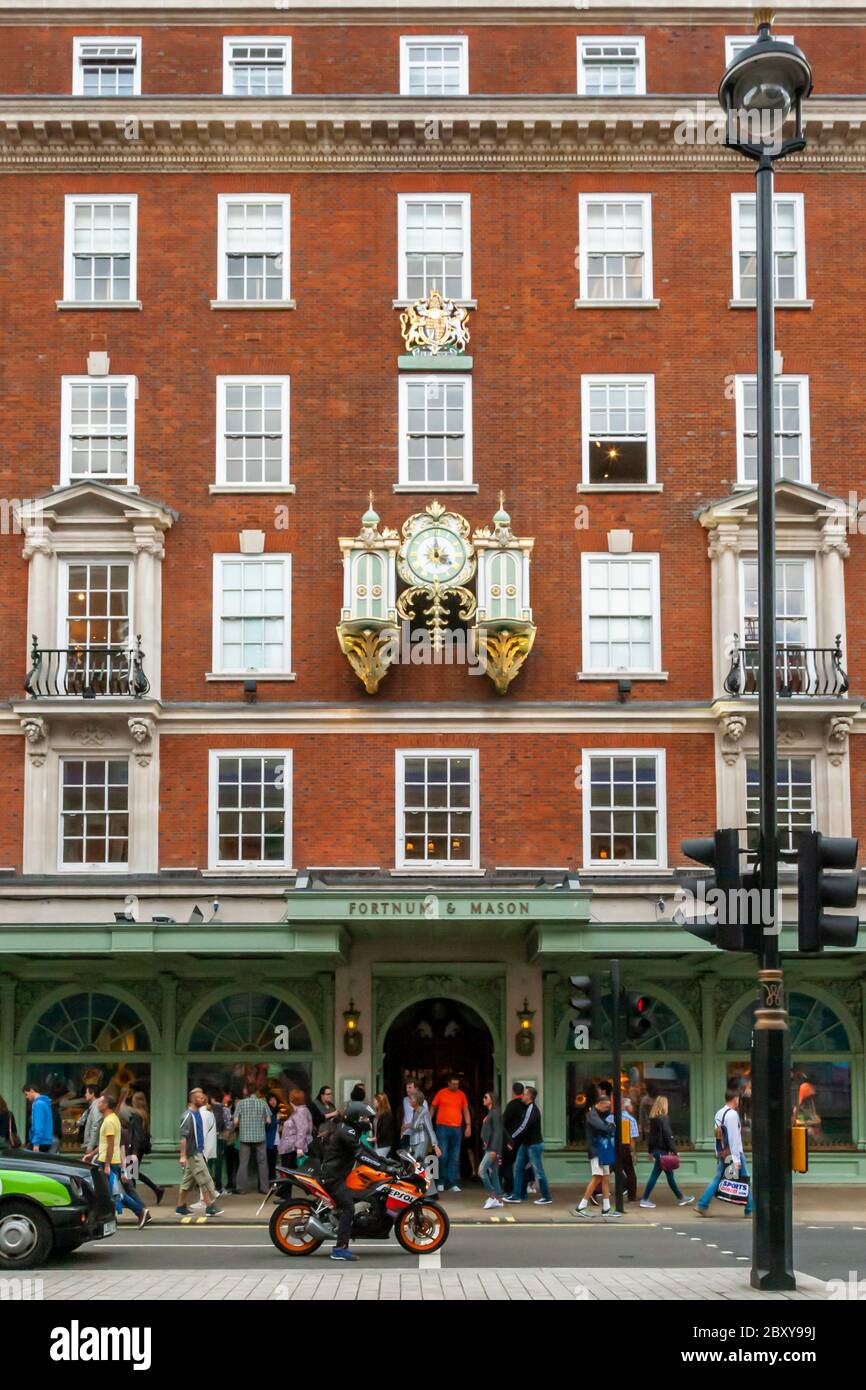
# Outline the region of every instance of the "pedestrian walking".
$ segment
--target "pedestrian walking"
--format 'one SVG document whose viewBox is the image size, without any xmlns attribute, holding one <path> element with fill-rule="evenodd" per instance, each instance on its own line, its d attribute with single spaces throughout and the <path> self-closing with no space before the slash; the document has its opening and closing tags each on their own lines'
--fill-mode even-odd
<svg viewBox="0 0 866 1390">
<path fill-rule="evenodd" d="M 513 1139 L 514 1131 L 522 1121 L 525 1109 L 523 1098 L 524 1084 L 518 1081 L 513 1083 L 511 1097 L 503 1113 L 504 1145 L 501 1178 L 502 1187 L 507 1194 L 513 1192 L 513 1170 L 518 1146 Z"/>
<path fill-rule="evenodd" d="M 288 1114 L 283 1122 L 278 1143 L 279 1167 L 291 1169 L 298 1167 L 306 1155 L 313 1139 L 313 1122 L 311 1113 L 305 1102 L 304 1092 L 299 1089 L 295 1089 L 289 1092 L 288 1105 Z"/>
<path fill-rule="evenodd" d="M 725 1105 L 717 1111 L 714 1119 L 717 1171 L 698 1201 L 696 1207 L 696 1215 L 706 1216 L 710 1202 L 716 1194 L 728 1167 L 733 1165 L 740 1179 L 749 1182 L 749 1190 L 744 1212 L 745 1217 L 751 1215 L 753 1194 L 743 1147 L 739 1112 L 740 1092 L 737 1086 L 729 1086 L 725 1094 Z"/>
<path fill-rule="evenodd" d="M 471 1121 L 468 1098 L 460 1087 L 460 1078 L 453 1074 L 448 1080 L 447 1086 L 440 1089 L 434 1097 L 430 1109 L 442 1158 L 438 1188 L 441 1193 L 447 1189 L 453 1192 L 460 1192 L 459 1181 L 459 1166 L 462 1138 L 471 1135 Z"/>
<path fill-rule="evenodd" d="M 486 1111 L 481 1128 L 481 1140 L 484 1152 L 479 1167 L 479 1175 L 488 1195 L 483 1209 L 499 1208 L 503 1205 L 499 1171 L 504 1141 L 504 1128 L 502 1115 L 492 1092 L 486 1092 L 482 1100 Z"/>
<path fill-rule="evenodd" d="M 546 1205 L 552 1202 L 549 1186 L 543 1164 L 543 1153 L 544 1149 L 541 1112 L 537 1102 L 537 1090 L 533 1087 L 525 1087 L 523 1095 L 525 1108 L 523 1117 L 513 1135 L 513 1139 L 519 1143 L 513 1176 L 513 1191 L 504 1200 L 514 1203 L 525 1200 L 527 1195 L 530 1165 L 534 1172 L 540 1195 L 535 1201 L 535 1205 Z"/>
<path fill-rule="evenodd" d="M 98 1100 L 102 1119 L 99 1131 L 96 1158 L 109 1181 L 112 1196 L 121 1208 L 126 1207 L 133 1212 L 141 1229 L 153 1220 L 142 1202 L 122 1181 L 123 1154 L 121 1123 L 116 1111 L 116 1098 L 109 1093 L 103 1093 Z M 84 1158 L 93 1158 L 92 1152 Z"/>
<path fill-rule="evenodd" d="M 216 1167 L 218 1148 L 218 1132 L 216 1116 L 208 1103 L 206 1094 L 202 1092 L 204 1097 L 199 1111 L 203 1125 L 204 1143 L 202 1153 L 207 1167 L 214 1193 L 218 1196 L 219 1190 L 219 1184 L 216 1179 Z"/>
<path fill-rule="evenodd" d="M 589 1219 L 593 1215 L 588 1204 L 600 1186 L 602 1193 L 602 1215 L 616 1217 L 622 1215 L 610 1206 L 610 1169 L 615 1157 L 615 1142 L 610 1122 L 610 1098 L 604 1091 L 600 1091 L 593 1105 L 587 1108 L 585 1126 L 587 1153 L 590 1164 L 591 1175 L 583 1196 L 573 1214 Z"/>
<path fill-rule="evenodd" d="M 266 1144 L 266 1129 L 271 1117 L 270 1109 L 260 1095 L 252 1095 L 245 1089 L 244 1094 L 235 1107 L 233 1122 L 238 1136 L 240 1148 L 238 1191 L 242 1194 L 246 1189 L 250 1159 L 254 1155 L 257 1166 L 259 1194 L 264 1194 L 269 1189 Z"/>
<path fill-rule="evenodd" d="M 2 1095 L 0 1095 L 0 1153 L 9 1151 L 21 1147 L 21 1141 L 17 1129 L 15 1118 Z"/>
<path fill-rule="evenodd" d="M 411 1118 L 407 1136 L 411 1153 L 418 1163 L 423 1163 L 431 1147 L 436 1156 L 441 1159 L 442 1151 L 432 1122 L 428 1105 L 422 1091 L 414 1087 L 408 1097 L 411 1108 Z"/>
<path fill-rule="evenodd" d="M 391 1156 L 397 1136 L 395 1119 L 387 1095 L 383 1093 L 376 1093 L 374 1097 L 374 1107 L 376 1114 L 373 1124 L 373 1143 L 378 1155 L 387 1158 Z"/>
<path fill-rule="evenodd" d="M 222 1214 L 216 1206 L 216 1193 L 205 1157 L 205 1128 L 206 1100 L 204 1091 L 195 1087 L 189 1094 L 188 1107 L 181 1120 L 179 1161 L 183 1172 L 178 1191 L 178 1205 L 175 1212 L 180 1216 L 191 1216 L 192 1212 L 185 1199 L 188 1192 L 198 1188 L 205 1203 L 205 1214 L 210 1217 Z"/>
<path fill-rule="evenodd" d="M 239 1154 L 238 1139 L 233 1120 L 233 1102 L 231 1094 L 227 1092 L 222 1095 L 223 1129 L 222 1140 L 224 1149 L 225 1167 L 226 1191 L 233 1195 L 237 1195 L 237 1182 L 239 1166 Z M 213 1105 L 216 1107 L 219 1095 L 215 1094 Z M 219 1153 L 219 1138 L 218 1140 L 218 1155 Z"/>
<path fill-rule="evenodd" d="M 679 1206 L 684 1206 L 693 1203 L 695 1198 L 684 1196 L 675 1179 L 674 1170 L 680 1165 L 669 1117 L 669 1104 L 667 1096 L 658 1095 L 650 1109 L 648 1143 L 648 1149 L 654 1160 L 654 1164 L 640 1203 L 641 1208 L 655 1209 L 655 1204 L 649 1198 L 660 1176 L 664 1172 L 668 1184 Z"/>
<path fill-rule="evenodd" d="M 207 1159 L 209 1169 L 217 1196 L 225 1195 L 228 1184 L 225 1182 L 226 1158 L 226 1129 L 231 1123 L 230 1113 L 227 1120 L 221 1095 L 214 1087 L 206 1091 L 207 1101 L 207 1109 L 213 1118 L 215 1134 L 215 1154 Z"/>
<path fill-rule="evenodd" d="M 414 1080 L 406 1080 L 404 1094 L 401 1105 L 401 1136 L 407 1135 L 411 1126 L 414 1110 L 412 1099 L 413 1092 L 417 1089 L 421 1089 Z"/>
<path fill-rule="evenodd" d="M 30 1107 L 30 1115 L 28 1135 L 28 1144 L 33 1151 L 50 1152 L 55 1141 L 51 1101 L 48 1096 L 41 1093 L 31 1083 L 25 1083 L 21 1089 Z"/>
<path fill-rule="evenodd" d="M 266 1156 L 269 1185 L 273 1183 L 276 1175 L 276 1166 L 278 1150 L 280 1111 L 280 1101 L 278 1096 L 272 1092 L 268 1094 L 266 1102 L 270 1112 L 270 1116 L 266 1125 Z"/>
<path fill-rule="evenodd" d="M 639 1125 L 634 1113 L 633 1101 L 628 1097 L 622 1097 L 622 1108 L 623 1118 L 627 1119 L 629 1127 L 629 1142 L 621 1144 L 621 1168 L 627 1199 L 632 1202 L 637 1201 L 637 1179 L 634 1164 L 634 1154 L 639 1138 Z"/>
<path fill-rule="evenodd" d="M 98 1145 L 98 1135 L 102 1120 L 102 1115 L 98 1104 L 99 1092 L 97 1087 L 92 1084 L 87 1084 L 84 1089 L 84 1096 L 85 1106 L 78 1121 L 78 1128 L 80 1132 L 83 1152 L 87 1153 L 96 1149 Z"/>
<path fill-rule="evenodd" d="M 165 1195 L 165 1187 L 155 1183 L 143 1170 L 143 1159 L 151 1152 L 150 1120 L 146 1097 L 143 1092 L 139 1091 L 134 1093 L 122 1119 L 127 1131 L 125 1149 L 128 1157 L 134 1159 L 134 1171 L 133 1184 L 141 1182 L 153 1192 L 158 1206 Z"/>
<path fill-rule="evenodd" d="M 309 1107 L 313 1123 L 314 1134 L 318 1134 L 320 1128 L 328 1121 L 332 1121 L 337 1113 L 334 1101 L 333 1087 L 324 1084 L 319 1090 L 316 1097 L 312 1099 Z"/>
</svg>

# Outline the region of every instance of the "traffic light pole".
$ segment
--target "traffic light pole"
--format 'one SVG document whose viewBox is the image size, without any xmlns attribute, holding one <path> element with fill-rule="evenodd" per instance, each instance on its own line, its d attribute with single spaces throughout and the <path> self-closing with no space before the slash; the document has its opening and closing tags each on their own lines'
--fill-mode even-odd
<svg viewBox="0 0 866 1390">
<path fill-rule="evenodd" d="M 757 303 L 758 627 L 759 641 L 760 865 L 761 910 L 759 990 L 752 1044 L 752 1153 L 754 1197 L 752 1287 L 770 1290 L 794 1289 L 792 1234 L 792 1185 L 790 1163 L 790 1038 L 779 947 L 778 891 L 776 650 L 775 497 L 774 427 L 775 409 L 773 215 L 774 174 L 771 157 L 764 153 L 756 169 Z"/>
<path fill-rule="evenodd" d="M 622 1101 L 621 1078 L 622 1071 L 621 1048 L 623 1001 L 619 960 L 610 960 L 610 967 L 612 998 L 612 1075 L 615 1140 L 615 1208 L 618 1213 L 624 1213 L 624 1188 L 622 1158 Z"/>
</svg>

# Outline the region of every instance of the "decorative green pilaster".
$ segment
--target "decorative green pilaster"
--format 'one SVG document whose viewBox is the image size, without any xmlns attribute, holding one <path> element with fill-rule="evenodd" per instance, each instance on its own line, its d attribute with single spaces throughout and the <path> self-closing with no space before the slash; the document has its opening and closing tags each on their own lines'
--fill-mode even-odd
<svg viewBox="0 0 866 1390">
<path fill-rule="evenodd" d="M 4 975 L 0 979 L 0 1093 L 6 1100 L 18 1123 L 23 1125 L 22 1106 L 16 1106 L 14 1098 L 16 1086 L 14 1046 L 15 1038 L 15 993 L 16 983 L 13 977 Z M 21 1075 L 18 1079 L 18 1086 L 24 1083 Z"/>
<path fill-rule="evenodd" d="M 692 1138 L 696 1149 L 701 1151 L 714 1149 L 713 1118 L 718 1105 L 717 1064 L 715 1041 L 716 1033 L 715 1013 L 716 977 L 710 973 L 700 977 L 701 1019 L 701 1053 L 700 1076 L 693 1081 L 693 1103 L 691 1109 Z"/>
<path fill-rule="evenodd" d="M 160 1045 L 152 1054 L 151 1107 L 152 1144 L 155 1154 L 175 1153 L 178 1145 L 177 1133 L 184 1100 L 183 1058 L 176 1055 L 176 1035 L 177 1031 L 176 1008 L 177 979 L 168 973 L 158 976 L 161 990 Z"/>
<path fill-rule="evenodd" d="M 314 1096 L 323 1085 L 334 1085 L 335 1054 L 334 1048 L 335 981 L 333 972 L 323 972 L 317 976 L 321 990 L 322 1012 L 320 1023 L 322 1033 L 323 1047 L 321 1061 L 314 1062 L 312 1073 L 312 1092 Z"/>
<path fill-rule="evenodd" d="M 565 1071 L 566 1063 L 559 1050 L 556 1029 L 555 993 L 560 980 L 557 973 L 548 971 L 543 974 L 542 984 L 544 1056 L 544 1081 L 543 1094 L 544 1102 L 545 1142 L 549 1148 L 565 1146 L 567 1131 Z"/>
</svg>

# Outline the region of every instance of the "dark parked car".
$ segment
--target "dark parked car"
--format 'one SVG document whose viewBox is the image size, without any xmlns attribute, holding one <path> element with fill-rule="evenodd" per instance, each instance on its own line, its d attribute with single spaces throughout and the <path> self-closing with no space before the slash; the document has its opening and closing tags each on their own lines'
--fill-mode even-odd
<svg viewBox="0 0 866 1390">
<path fill-rule="evenodd" d="M 41 1265 L 51 1254 L 68 1252 L 88 1241 L 105 1238 L 116 1232 L 116 1216 L 108 1181 L 102 1169 L 69 1157 L 17 1149 L 0 1153 L 0 1274 Z"/>
</svg>

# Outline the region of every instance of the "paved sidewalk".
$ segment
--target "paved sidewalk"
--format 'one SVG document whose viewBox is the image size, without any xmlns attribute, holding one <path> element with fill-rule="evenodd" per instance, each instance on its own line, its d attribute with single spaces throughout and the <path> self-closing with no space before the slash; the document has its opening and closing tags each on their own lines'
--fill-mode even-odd
<svg viewBox="0 0 866 1390">
<path fill-rule="evenodd" d="M 582 1218 L 573 1217 L 572 1210 L 582 1196 L 583 1188 L 568 1183 L 552 1187 L 553 1204 L 537 1207 L 532 1198 L 520 1204 L 507 1203 L 500 1209 L 484 1210 L 485 1193 L 480 1184 L 469 1183 L 461 1193 L 438 1194 L 454 1224 L 494 1221 L 585 1224 Z M 866 1187 L 860 1185 L 796 1187 L 794 1195 L 794 1218 L 795 1222 L 848 1223 L 866 1228 Z M 269 1197 L 260 1215 L 256 1211 L 263 1199 L 260 1195 L 251 1193 L 238 1196 L 219 1197 L 218 1205 L 224 1214 L 217 1221 L 259 1224 L 268 1221 L 274 1205 Z M 637 1204 L 626 1203 L 625 1215 L 617 1223 L 649 1225 L 672 1219 L 694 1220 L 694 1206 L 679 1208 L 663 1190 L 654 1210 L 641 1209 Z M 182 1219 L 175 1214 L 177 1188 L 167 1188 L 163 1202 L 157 1208 L 153 1195 L 140 1184 L 138 1191 L 156 1221 L 178 1224 Z M 713 1217 L 743 1223 L 742 1209 L 717 1201 L 712 1204 Z M 202 1206 L 196 1206 L 192 1217 L 185 1220 L 205 1221 Z M 698 1197 L 703 1188 L 684 1185 L 685 1194 Z M 593 1208 L 596 1219 L 601 1219 L 601 1208 Z"/>
<path fill-rule="evenodd" d="M 664 1270 L 635 1268 L 624 1271 L 605 1269 L 449 1269 L 429 1268 L 401 1271 L 336 1270 L 327 1267 L 263 1274 L 257 1270 L 167 1272 L 162 1271 L 78 1273 L 49 1270 L 29 1276 L 41 1281 L 41 1298 L 51 1301 L 223 1301 L 227 1300 L 272 1301 L 467 1301 L 813 1301 L 827 1299 L 824 1282 L 806 1275 L 799 1275 L 797 1292 L 767 1294 L 751 1289 L 747 1271 L 731 1269 L 707 1270 L 685 1269 Z"/>
</svg>

